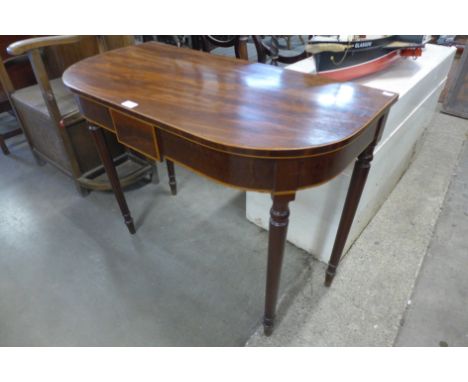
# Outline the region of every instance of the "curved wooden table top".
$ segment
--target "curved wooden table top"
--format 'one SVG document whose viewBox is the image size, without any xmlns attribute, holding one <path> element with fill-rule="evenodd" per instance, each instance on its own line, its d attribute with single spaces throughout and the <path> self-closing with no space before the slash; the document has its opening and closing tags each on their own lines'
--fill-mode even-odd
<svg viewBox="0 0 468 382">
<path fill-rule="evenodd" d="M 74 92 L 151 123 L 157 123 L 161 128 L 212 148 L 244 156 L 267 157 L 302 157 L 313 156 L 340 149 L 345 146 L 377 119 L 396 101 L 398 95 L 351 83 L 334 83 L 321 77 L 294 72 L 263 64 L 251 63 L 231 58 L 211 55 L 208 61 L 206 53 L 173 47 L 153 42 L 126 47 L 88 58 L 71 66 L 64 74 L 63 81 Z M 134 109 L 126 109 L 121 103 L 128 100 L 138 103 Z"/>
<path fill-rule="evenodd" d="M 176 189 L 173 161 L 213 180 L 241 189 L 271 193 L 273 201 L 270 217 L 264 320 L 265 335 L 272 334 L 289 216 L 288 203 L 293 201 L 298 190 L 318 185 L 338 175 L 355 159 L 355 163 L 326 278 L 326 286 L 333 280 L 369 171 L 374 149 L 382 133 L 391 104 L 396 101 L 397 95 L 351 83 L 334 83 L 319 77 L 294 72 L 262 64 L 257 64 L 154 43 L 148 43 L 120 49 L 87 59 L 72 66 L 64 74 L 64 82 L 77 96 L 81 111 L 87 120 L 129 231 L 135 234 L 135 228 L 118 179 L 102 128 L 116 134 L 119 142 L 155 160 L 166 160 L 172 193 Z M 126 106 L 125 101 L 132 101 L 134 105 Z"/>
</svg>

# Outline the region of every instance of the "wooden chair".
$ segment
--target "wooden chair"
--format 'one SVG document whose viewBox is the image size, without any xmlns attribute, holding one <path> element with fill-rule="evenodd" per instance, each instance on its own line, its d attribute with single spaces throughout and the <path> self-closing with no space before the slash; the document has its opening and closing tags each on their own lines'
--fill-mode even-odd
<svg viewBox="0 0 468 382">
<path fill-rule="evenodd" d="M 278 38 L 284 36 L 269 36 L 269 42 L 265 41 L 265 36 L 255 35 L 252 38 L 254 42 L 257 52 L 258 62 L 263 63 L 269 63 L 276 66 L 278 63 L 287 64 L 291 64 L 301 60 L 307 58 L 307 54 L 305 50 L 294 55 L 284 55 L 280 54 Z"/>
<path fill-rule="evenodd" d="M 244 35 L 223 36 L 211 35 L 203 35 L 199 36 L 192 36 L 192 42 L 195 48 L 201 49 L 206 52 L 209 52 L 214 49 L 219 47 L 226 48 L 233 47 L 236 58 L 248 60 L 247 44 L 248 36 Z"/>
<path fill-rule="evenodd" d="M 37 81 L 37 85 L 20 88 L 13 87 L 4 66 L 0 67 L 0 78 L 24 131 L 27 135 L 30 146 L 38 161 L 50 163 L 73 179 L 77 188 L 82 194 L 86 194 L 88 189 L 111 190 L 111 185 L 107 178 L 96 148 L 87 128 L 87 123 L 82 117 L 72 95 L 61 81 L 61 75 L 68 66 L 82 59 L 106 50 L 126 45 L 132 42 L 132 36 L 51 36 L 33 38 L 13 43 L 8 48 L 8 52 L 14 56 L 27 55 Z M 121 183 L 124 187 L 137 181 L 146 176 L 150 177 L 155 169 L 154 164 L 135 153 L 124 149 L 116 140 L 113 134 L 106 134 L 106 139 L 111 148 L 111 153 L 118 170 Z"/>
<path fill-rule="evenodd" d="M 21 56 L 13 57 L 9 55 L 6 50 L 8 45 L 25 37 L 26 36 L 8 36 L 2 35 L 0 38 L 0 59 L 2 67 L 0 70 L 5 70 L 8 74 L 6 77 L 5 84 L 1 83 L 0 90 L 0 113 L 8 112 L 13 113 L 12 106 L 8 95 L 13 88 L 23 87 L 32 85 L 36 83 L 34 75 L 31 67 L 26 56 Z M 10 138 L 18 135 L 22 133 L 22 129 L 18 127 L 8 128 L 1 126 L 0 135 L 0 147 L 4 155 L 9 155 L 10 153 L 5 141 Z"/>
<path fill-rule="evenodd" d="M 280 35 L 282 36 L 278 36 L 278 38 L 283 38 L 286 42 L 288 51 L 292 49 L 292 46 L 291 41 L 294 36 L 292 35 Z M 297 35 L 297 36 L 303 45 L 305 45 L 306 44 L 302 35 Z"/>
<path fill-rule="evenodd" d="M 284 55 L 280 54 L 278 39 L 285 38 L 289 49 L 291 48 L 290 43 L 291 36 L 268 36 L 270 41 L 265 41 L 266 36 L 252 35 L 251 38 L 255 46 L 257 57 L 257 61 L 261 63 L 269 63 L 273 65 L 278 65 L 278 63 L 287 64 L 291 64 L 308 57 L 305 51 L 292 55 Z M 227 48 L 233 46 L 236 58 L 248 60 L 247 42 L 250 37 L 245 35 L 227 36 L 202 35 L 196 36 L 192 36 L 192 48 L 198 50 L 209 52 L 218 47 Z M 304 42 L 302 36 L 298 37 Z"/>
</svg>

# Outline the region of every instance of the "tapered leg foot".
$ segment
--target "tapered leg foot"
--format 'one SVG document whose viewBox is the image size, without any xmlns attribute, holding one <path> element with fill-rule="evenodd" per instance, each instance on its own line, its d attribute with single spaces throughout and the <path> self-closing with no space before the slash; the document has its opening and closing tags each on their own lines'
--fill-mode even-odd
<svg viewBox="0 0 468 382">
<path fill-rule="evenodd" d="M 274 321 L 273 319 L 269 319 L 264 317 L 263 321 L 264 335 L 267 336 L 271 336 L 273 332 L 274 326 Z"/>
<path fill-rule="evenodd" d="M 332 283 L 336 273 L 336 268 L 333 268 L 335 267 L 329 265 L 329 266 L 326 272 L 325 279 L 325 283 L 324 283 L 326 287 L 330 287 Z"/>
<path fill-rule="evenodd" d="M 169 183 L 172 195 L 176 195 L 177 193 L 177 186 L 175 174 L 174 165 L 172 161 L 168 160 L 166 160 L 167 169 L 169 178 Z"/>
<path fill-rule="evenodd" d="M 264 330 L 264 334 L 268 336 L 273 332 L 277 301 L 283 257 L 289 219 L 289 210 L 288 206 L 290 201 L 294 200 L 296 194 L 287 194 L 285 195 L 272 195 L 273 203 L 270 213 L 269 238 L 267 272 L 265 300 L 265 309 L 263 321 Z"/>
<path fill-rule="evenodd" d="M 133 219 L 129 214 L 128 218 L 127 216 L 124 216 L 124 220 L 130 234 L 135 234 L 136 232 L 136 230 L 134 224 Z"/>
</svg>

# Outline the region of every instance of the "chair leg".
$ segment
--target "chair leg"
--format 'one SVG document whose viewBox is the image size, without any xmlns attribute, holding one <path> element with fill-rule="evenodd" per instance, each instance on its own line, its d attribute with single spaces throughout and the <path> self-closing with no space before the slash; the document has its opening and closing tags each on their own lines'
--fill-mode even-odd
<svg viewBox="0 0 468 382">
<path fill-rule="evenodd" d="M 159 184 L 160 179 L 159 178 L 158 168 L 157 167 L 155 163 L 152 168 L 151 175 L 151 182 L 154 184 Z"/>
<path fill-rule="evenodd" d="M 74 180 L 75 186 L 80 196 L 85 197 L 89 195 L 90 191 L 90 190 L 82 186 L 79 182 L 75 180 L 75 182 Z"/>
<path fill-rule="evenodd" d="M 2 151 L 5 155 L 9 155 L 10 153 L 5 141 L 6 139 L 11 138 L 18 135 L 22 133 L 21 129 L 17 128 L 19 129 L 15 129 L 6 133 L 0 134 L 0 146 L 2 150 Z"/>
<path fill-rule="evenodd" d="M 6 145 L 5 141 L 2 135 L 0 135 L 0 146 L 2 151 L 4 155 L 8 155 L 11 153 Z"/>
<path fill-rule="evenodd" d="M 40 157 L 34 150 L 35 149 L 31 149 L 32 153 L 37 165 L 40 166 L 44 166 L 48 163 Z"/>
<path fill-rule="evenodd" d="M 177 193 L 177 186 L 173 162 L 169 160 L 166 160 L 167 169 L 169 178 L 169 183 L 171 190 L 172 195 L 176 195 Z"/>
</svg>

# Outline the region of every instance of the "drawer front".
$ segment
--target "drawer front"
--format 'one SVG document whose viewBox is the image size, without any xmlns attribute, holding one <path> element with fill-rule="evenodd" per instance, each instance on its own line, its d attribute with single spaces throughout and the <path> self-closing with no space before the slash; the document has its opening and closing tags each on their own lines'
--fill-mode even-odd
<svg viewBox="0 0 468 382">
<path fill-rule="evenodd" d="M 78 103 L 80 108 L 80 112 L 92 123 L 110 130 L 115 131 L 112 119 L 109 110 L 104 106 L 100 104 L 94 102 L 82 97 L 78 97 Z"/>
<path fill-rule="evenodd" d="M 123 113 L 113 110 L 110 111 L 119 142 L 153 159 L 160 160 L 160 156 L 156 134 L 155 127 L 150 124 L 134 118 Z"/>
</svg>

